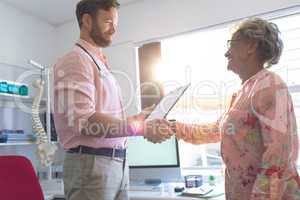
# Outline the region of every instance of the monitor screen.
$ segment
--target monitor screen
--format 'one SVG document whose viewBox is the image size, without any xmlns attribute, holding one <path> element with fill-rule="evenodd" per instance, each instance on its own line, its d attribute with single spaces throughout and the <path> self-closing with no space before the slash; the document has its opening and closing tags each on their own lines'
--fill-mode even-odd
<svg viewBox="0 0 300 200">
<path fill-rule="evenodd" d="M 167 166 L 165 167 L 175 166 L 173 167 L 179 166 L 178 150 L 176 138 L 173 135 L 169 140 L 165 141 L 160 144 L 154 144 L 146 140 L 142 137 L 133 137 L 129 139 L 128 152 L 128 160 L 129 166 L 133 168 L 144 167 L 158 167 Z"/>
<path fill-rule="evenodd" d="M 181 174 L 179 158 L 178 149 L 178 145 L 175 135 L 168 140 L 160 144 L 154 144 L 146 140 L 142 137 L 135 137 L 129 138 L 128 153 L 128 161 L 130 168 L 130 184 L 133 185 L 142 183 L 165 182 L 176 182 L 181 180 Z"/>
</svg>

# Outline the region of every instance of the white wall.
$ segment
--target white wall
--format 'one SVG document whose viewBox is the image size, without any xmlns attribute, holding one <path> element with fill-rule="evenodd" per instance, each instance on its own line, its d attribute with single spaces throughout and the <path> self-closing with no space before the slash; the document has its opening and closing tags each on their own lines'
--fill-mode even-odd
<svg viewBox="0 0 300 200">
<path fill-rule="evenodd" d="M 57 41 L 56 43 L 57 47 L 55 50 L 55 57 L 58 58 L 60 57 L 74 46 L 74 44 L 79 38 L 79 28 L 76 21 L 72 21 L 72 22 L 67 23 L 56 28 L 56 37 Z"/>
<path fill-rule="evenodd" d="M 140 0 L 135 3 L 119 8 L 119 23 L 118 32 L 114 42 L 116 44 L 130 41 L 137 42 L 146 41 L 151 39 L 174 35 L 199 29 L 199 28 L 221 23 L 233 20 L 281 9 L 297 5 L 300 5 L 300 0 L 263 0 L 265 1 L 255 0 L 250 1 L 230 0 L 223 1 L 215 0 L 189 0 L 185 1 L 179 0 Z M 65 46 L 70 46 L 69 42 L 77 38 L 78 36 L 78 31 L 77 22 L 74 20 L 57 28 L 57 30 L 60 41 L 65 41 L 62 43 L 62 50 L 66 50 Z"/>
<path fill-rule="evenodd" d="M 18 10 L 1 2 L 0 3 L 0 45 L 1 43 L 0 52 L 0 80 L 16 81 L 19 76 L 30 69 L 32 69 L 28 63 L 28 59 L 32 59 L 46 66 L 51 66 L 54 62 L 55 36 L 56 28 L 40 20 Z M 8 107 L 4 101 L 0 102 L 1 119 L 0 128 L 23 129 L 28 132 L 31 131 L 31 117 L 30 113 L 25 113 L 15 107 Z M 35 155 L 36 145 L 24 145 L 16 146 L 12 146 L 0 146 L 0 155 L 9 154 L 20 154 L 25 155 L 30 158 L 34 165 L 37 165 L 37 160 Z M 23 81 L 26 83 L 31 84 L 31 79 L 37 76 L 31 76 L 27 79 Z M 31 105 L 30 103 L 26 106 L 30 112 Z M 34 95 L 31 90 L 30 91 L 30 95 Z"/>
<path fill-rule="evenodd" d="M 204 27 L 246 17 L 292 6 L 300 3 L 300 0 L 251 0 L 253 1 L 229 0 L 224 1 L 216 0 L 188 0 L 184 1 L 180 0 L 144 0 L 144 1 L 120 9 L 120 15 L 119 34 L 116 39 L 116 43 L 131 40 L 136 42 L 145 41 L 150 39 L 163 37 L 191 31 Z"/>
<path fill-rule="evenodd" d="M 143 0 L 120 8 L 119 13 L 119 28 L 113 46 L 105 50 L 108 56 L 113 69 L 117 69 L 125 72 L 129 72 L 135 84 L 139 81 L 136 79 L 137 67 L 135 63 L 136 56 L 131 56 L 134 51 L 134 47 L 138 44 L 151 40 L 164 37 L 171 36 L 200 29 L 201 28 L 246 17 L 264 13 L 289 7 L 300 4 L 300 0 L 254 0 L 250 1 L 232 0 L 221 1 L 217 0 Z M 57 52 L 60 54 L 67 51 L 78 37 L 79 32 L 77 26 L 76 21 L 72 21 L 57 28 L 60 47 Z M 133 113 L 137 111 L 136 107 L 133 103 L 129 108 L 128 113 Z M 129 101 L 130 96 L 125 96 L 125 102 Z M 126 92 L 127 88 L 121 85 L 122 89 Z M 128 48 L 128 44 L 131 44 L 131 49 Z M 127 56 L 127 60 L 123 58 Z"/>
<path fill-rule="evenodd" d="M 54 27 L 44 22 L 26 14 L 14 8 L 9 6 L 4 3 L 0 3 L 0 18 L 1 16 L 0 25 L 0 41 L 1 45 L 0 52 L 0 62 L 7 62 L 11 64 L 17 64 L 22 66 L 26 65 L 27 59 L 34 59 L 44 65 L 49 65 L 53 64 L 55 31 L 56 31 Z"/>
</svg>

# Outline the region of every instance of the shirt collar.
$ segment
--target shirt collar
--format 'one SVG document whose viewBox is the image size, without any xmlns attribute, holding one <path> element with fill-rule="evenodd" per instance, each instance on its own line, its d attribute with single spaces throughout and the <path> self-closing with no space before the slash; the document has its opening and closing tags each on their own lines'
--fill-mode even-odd
<svg viewBox="0 0 300 200">
<path fill-rule="evenodd" d="M 109 70 L 109 65 L 108 65 L 106 56 L 102 53 L 102 49 L 99 47 L 93 45 L 86 41 L 82 39 L 79 39 L 79 41 L 77 43 L 84 47 L 91 55 L 96 57 L 102 61 Z"/>
<path fill-rule="evenodd" d="M 266 72 L 267 70 L 264 68 L 262 69 L 255 74 L 253 75 L 247 80 L 243 83 L 243 86 L 247 85 L 247 84 L 252 82 L 259 78 L 261 75 L 262 74 Z"/>
</svg>

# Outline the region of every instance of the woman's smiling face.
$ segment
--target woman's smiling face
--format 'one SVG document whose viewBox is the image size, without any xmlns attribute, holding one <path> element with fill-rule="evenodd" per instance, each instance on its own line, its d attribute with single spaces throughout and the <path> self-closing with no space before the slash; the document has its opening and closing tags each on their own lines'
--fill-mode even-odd
<svg viewBox="0 0 300 200">
<path fill-rule="evenodd" d="M 243 69 L 243 68 L 247 61 L 249 57 L 248 54 L 248 45 L 249 41 L 247 41 L 244 39 L 243 39 L 237 35 L 233 35 L 231 40 L 228 40 L 228 49 L 226 53 L 225 52 L 225 57 L 227 57 L 228 61 L 227 69 L 233 72 L 238 75 L 240 75 Z"/>
</svg>

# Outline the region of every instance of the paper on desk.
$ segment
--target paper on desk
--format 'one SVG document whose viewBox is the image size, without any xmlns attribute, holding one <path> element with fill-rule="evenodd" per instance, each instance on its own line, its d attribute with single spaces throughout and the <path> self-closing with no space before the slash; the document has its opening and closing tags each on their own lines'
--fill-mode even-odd
<svg viewBox="0 0 300 200">
<path fill-rule="evenodd" d="M 166 117 L 169 112 L 177 102 L 190 85 L 191 84 L 188 84 L 177 88 L 166 95 L 164 96 L 156 106 L 155 108 L 150 114 L 147 118 L 146 120 L 158 119 L 162 119 Z"/>
<path fill-rule="evenodd" d="M 203 185 L 203 186 L 197 188 L 193 188 L 187 189 L 184 191 L 183 191 L 181 195 L 184 196 L 194 197 L 204 199 L 208 199 L 218 197 L 224 195 L 224 190 L 214 186 Z"/>
</svg>

